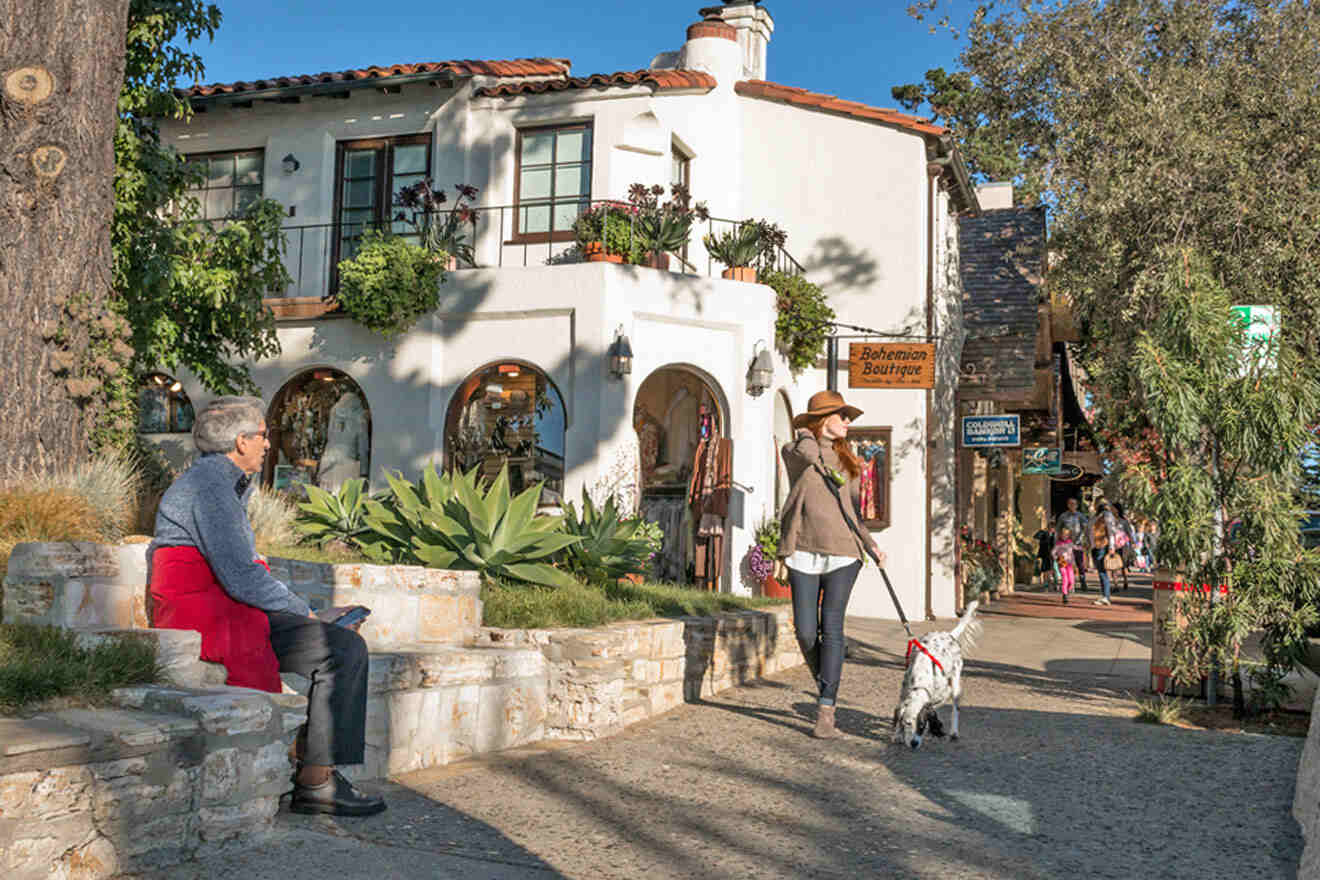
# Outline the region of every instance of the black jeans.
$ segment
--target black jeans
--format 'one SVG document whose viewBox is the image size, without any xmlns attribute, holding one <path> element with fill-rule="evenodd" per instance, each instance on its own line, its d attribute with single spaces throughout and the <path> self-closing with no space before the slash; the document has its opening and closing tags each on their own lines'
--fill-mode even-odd
<svg viewBox="0 0 1320 880">
<path fill-rule="evenodd" d="M 859 560 L 853 564 L 821 575 L 805 573 L 789 568 L 789 580 L 792 592 L 795 632 L 801 650 L 817 682 L 819 693 L 818 705 L 832 706 L 836 702 L 844 656 L 843 623 L 847 605 L 862 564 Z"/>
<path fill-rule="evenodd" d="M 271 641 L 282 672 L 296 673 L 309 678 L 307 736 L 303 760 L 304 764 L 325 766 L 364 763 L 368 665 L 368 652 L 364 639 L 354 631 L 308 617 L 280 612 L 267 612 L 271 627 Z"/>
</svg>

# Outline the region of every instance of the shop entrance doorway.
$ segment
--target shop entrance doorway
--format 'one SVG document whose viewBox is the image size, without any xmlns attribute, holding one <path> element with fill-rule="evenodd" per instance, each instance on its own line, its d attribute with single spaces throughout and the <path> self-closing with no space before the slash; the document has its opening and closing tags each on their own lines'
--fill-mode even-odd
<svg viewBox="0 0 1320 880">
<path fill-rule="evenodd" d="M 677 364 L 663 367 L 650 374 L 639 387 L 634 404 L 633 423 L 638 435 L 642 489 L 641 514 L 664 531 L 664 544 L 655 561 L 654 576 L 662 581 L 694 584 L 705 589 L 718 590 L 727 552 L 726 535 L 732 468 L 732 445 L 728 438 L 728 406 L 717 382 L 695 367 Z"/>
<path fill-rule="evenodd" d="M 370 475 L 371 418 L 365 395 L 353 379 L 339 370 L 324 368 L 309 370 L 295 375 L 274 396 L 266 416 L 271 448 L 264 465 L 263 484 L 281 491 L 298 492 L 301 485 L 310 484 L 334 493 L 348 480 Z"/>
</svg>

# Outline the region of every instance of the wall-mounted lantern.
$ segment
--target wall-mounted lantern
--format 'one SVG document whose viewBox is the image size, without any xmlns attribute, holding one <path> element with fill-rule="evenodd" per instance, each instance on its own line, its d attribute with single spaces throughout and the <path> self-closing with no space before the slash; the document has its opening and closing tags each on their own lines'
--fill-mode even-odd
<svg viewBox="0 0 1320 880">
<path fill-rule="evenodd" d="M 301 166 L 299 161 L 291 152 L 282 158 L 282 168 L 285 174 L 292 174 L 299 170 Z"/>
<path fill-rule="evenodd" d="M 608 350 L 610 372 L 616 378 L 620 379 L 631 373 L 633 354 L 630 343 L 621 324 L 616 330 L 615 338 Z"/>
<path fill-rule="evenodd" d="M 754 356 L 748 371 L 747 388 L 749 395 L 756 397 L 768 390 L 773 383 L 774 371 L 771 355 L 763 340 L 759 340 L 754 346 Z M 760 352 L 756 354 L 756 346 L 761 346 Z"/>
</svg>

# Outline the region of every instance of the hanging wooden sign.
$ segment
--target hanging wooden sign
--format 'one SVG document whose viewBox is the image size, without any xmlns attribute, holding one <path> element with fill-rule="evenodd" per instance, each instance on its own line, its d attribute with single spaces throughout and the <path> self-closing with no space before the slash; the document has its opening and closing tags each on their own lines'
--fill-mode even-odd
<svg viewBox="0 0 1320 880">
<path fill-rule="evenodd" d="M 871 343 L 850 343 L 849 350 L 849 388 L 892 388 L 933 389 L 935 385 L 935 343 Z"/>
</svg>

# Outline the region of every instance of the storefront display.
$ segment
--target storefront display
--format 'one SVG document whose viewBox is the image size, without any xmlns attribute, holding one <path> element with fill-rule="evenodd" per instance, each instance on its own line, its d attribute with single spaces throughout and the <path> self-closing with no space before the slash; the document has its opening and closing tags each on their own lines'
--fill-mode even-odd
<svg viewBox="0 0 1320 880">
<path fill-rule="evenodd" d="M 556 505 L 563 502 L 565 412 L 559 393 L 540 371 L 522 363 L 506 362 L 487 367 L 465 380 L 450 409 L 446 427 L 446 466 L 465 472 L 478 467 L 483 478 L 492 481 L 504 467 L 508 468 L 510 488 L 515 494 L 538 482 L 543 483 L 541 505 Z"/>
<path fill-rule="evenodd" d="M 143 377 L 139 390 L 139 434 L 187 433 L 191 430 L 194 418 L 193 407 L 180 382 L 164 374 L 154 373 Z"/>
<path fill-rule="evenodd" d="M 348 480 L 370 475 L 371 427 L 370 412 L 360 388 L 349 376 L 336 370 L 314 370 L 295 377 L 275 396 L 268 425 L 272 448 L 267 460 L 266 483 L 281 491 L 295 491 L 300 484 L 310 484 L 334 493 Z"/>
</svg>

